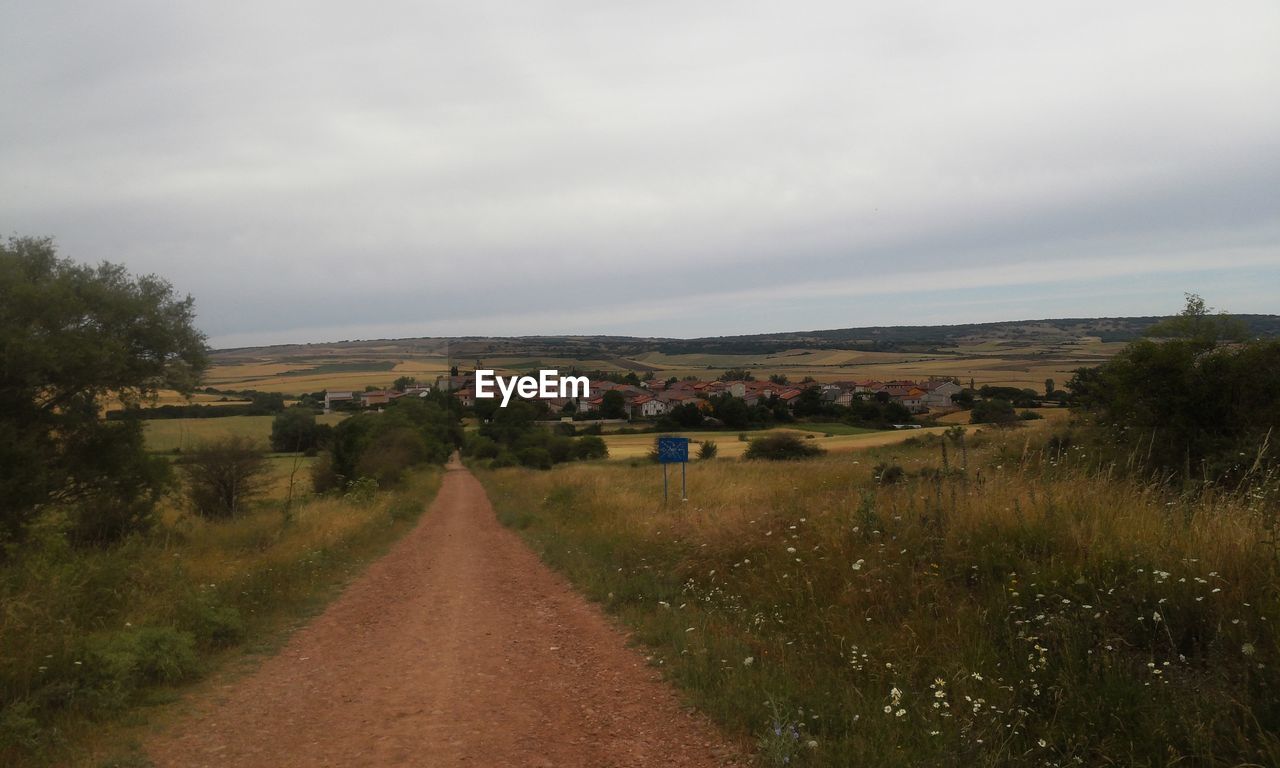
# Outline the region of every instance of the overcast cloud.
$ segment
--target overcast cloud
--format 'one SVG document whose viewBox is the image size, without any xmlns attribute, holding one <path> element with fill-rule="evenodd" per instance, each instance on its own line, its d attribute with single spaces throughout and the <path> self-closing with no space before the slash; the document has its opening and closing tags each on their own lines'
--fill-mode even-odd
<svg viewBox="0 0 1280 768">
<path fill-rule="evenodd" d="M 421 335 L 579 333 L 691 336 L 883 324 L 1163 313 L 1178 308 L 1183 290 L 1201 291 L 1211 304 L 1243 312 L 1280 312 L 1280 5 L 1275 2 L 837 3 L 669 2 L 377 3 L 7 2 L 0 11 L 0 226 L 5 234 L 53 235 L 65 255 L 159 273 L 196 298 L 201 324 L 216 345 Z"/>
</svg>

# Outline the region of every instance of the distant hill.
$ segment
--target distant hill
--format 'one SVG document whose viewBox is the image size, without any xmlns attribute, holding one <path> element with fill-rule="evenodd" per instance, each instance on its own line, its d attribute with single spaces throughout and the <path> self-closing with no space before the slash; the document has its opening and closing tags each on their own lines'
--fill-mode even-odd
<svg viewBox="0 0 1280 768">
<path fill-rule="evenodd" d="M 868 351 L 919 351 L 949 347 L 980 341 L 1018 341 L 1039 344 L 1048 344 L 1093 337 L 1103 342 L 1126 342 L 1140 337 L 1145 330 L 1165 318 L 1160 316 L 1116 318 L 1071 318 L 928 326 L 880 326 L 675 340 L 654 340 L 661 350 L 670 353 L 682 352 L 744 354 L 775 351 L 791 348 L 821 348 L 864 349 Z M 1280 315 L 1235 315 L 1257 336 L 1280 336 Z"/>
<path fill-rule="evenodd" d="M 940 351 L 983 342 L 998 342 L 1007 347 L 1056 345 L 1091 338 L 1104 342 L 1125 342 L 1137 338 L 1163 316 L 1112 318 L 1070 318 L 927 326 L 879 326 L 681 339 L 672 338 L 590 335 L 574 336 L 468 337 L 353 340 L 336 342 L 218 350 L 214 358 L 223 364 L 238 359 L 259 359 L 265 355 L 279 362 L 310 362 L 330 356 L 348 359 L 354 354 L 368 354 L 384 360 L 387 356 L 444 354 L 446 348 L 452 357 L 547 356 L 583 359 L 633 357 L 644 353 L 758 355 L 793 349 L 836 349 L 914 352 Z M 1280 315 L 1236 315 L 1257 336 L 1280 337 Z"/>
</svg>

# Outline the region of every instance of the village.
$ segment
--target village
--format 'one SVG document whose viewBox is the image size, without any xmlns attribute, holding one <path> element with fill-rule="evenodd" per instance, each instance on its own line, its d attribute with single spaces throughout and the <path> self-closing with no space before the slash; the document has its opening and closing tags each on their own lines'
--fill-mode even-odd
<svg viewBox="0 0 1280 768">
<path fill-rule="evenodd" d="M 899 379 L 887 381 L 869 380 L 822 382 L 809 380 L 794 384 L 775 380 L 733 379 L 702 380 L 696 378 L 621 382 L 590 376 L 589 392 L 581 397 L 536 397 L 523 399 L 544 406 L 550 413 L 581 418 L 606 414 L 606 393 L 615 392 L 621 395 L 620 414 L 616 410 L 608 416 L 634 421 L 658 419 L 686 403 L 708 412 L 712 407 L 712 398 L 726 394 L 742 400 L 748 406 L 780 403 L 793 410 L 807 392 L 813 390 L 822 404 L 848 406 L 858 399 L 874 399 L 897 403 L 913 414 L 941 414 L 958 409 L 952 397 L 962 392 L 962 387 L 950 378 L 933 378 L 921 381 Z M 326 413 L 338 410 L 377 409 L 405 396 L 423 396 L 434 389 L 450 392 L 464 409 L 477 405 L 476 375 L 461 374 L 441 376 L 430 386 L 414 384 L 400 389 L 375 389 L 367 391 L 329 391 L 325 393 L 324 408 Z"/>
</svg>

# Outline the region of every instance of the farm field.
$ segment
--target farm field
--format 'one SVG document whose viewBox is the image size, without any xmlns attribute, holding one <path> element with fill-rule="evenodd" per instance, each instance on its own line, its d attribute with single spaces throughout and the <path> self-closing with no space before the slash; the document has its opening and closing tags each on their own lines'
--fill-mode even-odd
<svg viewBox="0 0 1280 768">
<path fill-rule="evenodd" d="M 144 425 L 147 449 L 153 452 L 170 452 L 187 450 L 203 442 L 232 437 L 248 437 L 265 445 L 269 439 L 274 416 L 265 415 L 261 416 L 235 416 L 215 418 L 148 419 Z M 316 416 L 317 422 L 331 425 L 340 422 L 347 414 L 335 413 Z"/>
<path fill-rule="evenodd" d="M 1191 495 L 1093 469 L 1083 447 L 1046 449 L 1048 437 L 1062 427 L 1045 420 L 1011 430 L 968 431 L 965 447 L 926 436 L 916 443 L 872 450 L 856 463 L 837 454 L 800 462 L 750 462 L 723 457 L 689 466 L 689 502 L 663 504 L 652 466 L 613 462 L 562 465 L 546 473 L 515 468 L 478 471 L 501 518 L 577 586 L 630 628 L 652 664 L 731 734 L 757 744 L 761 766 L 861 766 L 1280 765 L 1280 734 L 1277 575 L 1267 519 L 1250 495 L 1223 492 Z M 877 480 L 877 465 L 901 468 L 894 483 Z"/>
<path fill-rule="evenodd" d="M 749 440 L 772 434 L 785 433 L 798 435 L 811 443 L 833 452 L 849 451 L 898 443 L 913 437 L 945 431 L 945 427 L 884 431 L 864 430 L 826 437 L 818 425 L 796 425 L 792 427 L 744 432 L 738 431 L 695 431 L 662 433 L 666 435 L 690 438 L 690 456 L 696 453 L 698 443 L 707 440 L 715 441 L 718 448 L 718 456 L 729 458 L 741 457 L 750 443 L 739 439 L 739 435 L 746 435 Z M 657 433 L 637 434 L 604 434 L 603 438 L 609 449 L 609 458 L 628 460 L 645 457 L 654 446 Z M 858 429 L 845 426 L 846 430 Z"/>
<path fill-rule="evenodd" d="M 1098 337 L 1033 327 L 1022 333 L 995 331 L 936 344 L 923 351 L 878 351 L 781 345 L 776 350 L 753 353 L 729 352 L 667 352 L 654 348 L 659 342 L 643 339 L 598 337 L 586 339 L 555 337 L 488 339 L 414 339 L 299 345 L 214 351 L 205 384 L 224 390 L 253 389 L 295 395 L 323 390 L 389 386 L 399 376 L 410 376 L 431 384 L 454 364 L 467 371 L 479 365 L 512 375 L 542 368 L 619 371 L 634 371 L 641 375 L 712 378 L 728 368 L 743 368 L 762 378 L 777 372 L 797 381 L 807 376 L 818 380 L 920 378 L 951 375 L 966 383 L 1042 388 L 1046 377 L 1063 384 L 1077 367 L 1099 363 L 1124 347 L 1122 342 L 1104 342 Z"/>
</svg>

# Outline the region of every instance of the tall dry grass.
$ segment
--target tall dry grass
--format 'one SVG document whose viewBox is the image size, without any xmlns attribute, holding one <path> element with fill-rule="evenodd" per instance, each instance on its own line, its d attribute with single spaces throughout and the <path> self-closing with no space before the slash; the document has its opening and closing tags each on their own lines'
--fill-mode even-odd
<svg viewBox="0 0 1280 768">
<path fill-rule="evenodd" d="M 629 624 L 652 658 L 698 705 L 733 731 L 759 740 L 761 759 L 789 765 L 1280 765 L 1279 580 L 1276 540 L 1277 488 L 1266 484 L 1241 493 L 1187 492 L 1099 472 L 1083 447 L 1046 449 L 1043 430 L 971 435 L 965 453 L 936 437 L 889 449 L 785 464 L 716 459 L 689 466 L 690 501 L 661 504 L 661 472 L 656 466 L 574 465 L 543 473 L 512 469 L 480 473 L 504 522 L 522 531 L 548 561 Z M 903 468 L 903 482 L 888 485 L 879 480 L 893 464 Z"/>
<path fill-rule="evenodd" d="M 287 520 L 284 512 L 288 467 L 277 466 L 273 497 L 230 521 L 208 521 L 192 515 L 172 501 L 157 530 L 108 549 L 75 549 L 66 543 L 55 517 L 45 520 L 29 544 L 0 570 L 0 764 L 17 765 L 84 760 L 83 744 L 103 721 L 116 722 L 142 704 L 172 696 L 174 687 L 200 676 L 233 647 L 269 644 L 285 624 L 318 608 L 343 582 L 408 528 L 437 490 L 442 472 L 423 469 L 397 491 L 342 498 L 304 496 L 296 492 Z"/>
</svg>

